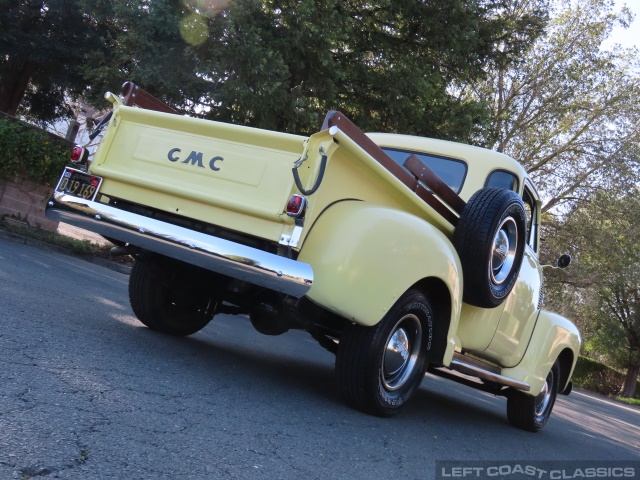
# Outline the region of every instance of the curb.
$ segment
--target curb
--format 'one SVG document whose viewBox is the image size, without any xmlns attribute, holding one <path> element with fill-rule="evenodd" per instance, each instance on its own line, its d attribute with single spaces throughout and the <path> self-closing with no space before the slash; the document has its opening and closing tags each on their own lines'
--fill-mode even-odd
<svg viewBox="0 0 640 480">
<path fill-rule="evenodd" d="M 103 258 L 95 256 L 85 256 L 76 254 L 65 248 L 45 242 L 41 240 L 35 239 L 22 235 L 0 229 L 0 238 L 15 243 L 23 244 L 43 250 L 57 253 L 78 258 L 83 260 L 126 275 L 130 275 L 131 271 L 131 267 L 107 260 Z"/>
</svg>

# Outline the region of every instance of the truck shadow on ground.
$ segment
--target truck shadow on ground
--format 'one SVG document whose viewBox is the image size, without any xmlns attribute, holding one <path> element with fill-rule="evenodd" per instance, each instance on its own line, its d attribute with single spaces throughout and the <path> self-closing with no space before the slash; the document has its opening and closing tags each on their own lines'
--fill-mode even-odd
<svg viewBox="0 0 640 480">
<path fill-rule="evenodd" d="M 317 428 L 322 419 L 333 424 L 343 424 L 361 428 L 393 429 L 402 442 L 429 441 L 436 438 L 444 444 L 462 433 L 477 449 L 510 438 L 526 443 L 537 459 L 545 450 L 550 458 L 557 458 L 554 452 L 564 444 L 572 445 L 574 451 L 579 452 L 582 444 L 586 448 L 595 435 L 621 453 L 613 458 L 624 458 L 630 451 L 637 456 L 638 448 L 628 444 L 628 433 L 619 429 L 609 432 L 616 424 L 611 422 L 607 431 L 596 432 L 587 417 L 603 415 L 592 405 L 583 405 L 574 398 L 560 397 L 557 411 L 542 432 L 534 434 L 513 428 L 506 420 L 506 400 L 428 374 L 409 404 L 393 419 L 384 419 L 373 417 L 348 407 L 341 398 L 334 377 L 334 355 L 321 348 L 306 332 L 294 331 L 275 337 L 264 336 L 254 331 L 246 319 L 240 317 L 216 319 L 202 331 L 189 337 L 176 338 L 154 332 L 141 325 L 129 314 L 106 326 L 103 318 L 101 322 L 110 353 L 118 357 L 135 356 L 121 364 L 128 375 L 138 376 L 148 385 L 162 385 L 163 392 L 189 392 L 192 407 L 204 412 L 213 405 L 216 409 L 231 408 L 237 414 L 253 416 L 255 408 L 264 411 L 271 418 L 280 418 Z M 102 341 L 92 338 L 88 341 L 97 347 Z M 633 419 L 627 419 L 626 425 L 635 424 Z"/>
<path fill-rule="evenodd" d="M 298 331 L 291 332 L 279 337 L 266 337 L 253 331 L 245 320 L 225 321 L 222 326 L 217 327 L 215 321 L 202 332 L 189 337 L 176 338 L 161 334 L 142 327 L 134 327 L 134 335 L 128 335 L 136 345 L 147 343 L 153 346 L 149 355 L 157 348 L 177 361 L 177 369 L 181 365 L 196 371 L 195 376 L 215 389 L 220 383 L 240 395 L 251 396 L 258 392 L 272 392 L 255 399 L 263 403 L 270 403 L 269 397 L 289 398 L 293 406 L 298 401 L 314 410 L 332 409 L 333 413 L 352 418 L 375 418 L 352 409 L 345 404 L 337 388 L 334 373 L 334 356 L 315 343 L 308 334 Z M 430 423 L 435 419 L 446 418 L 452 428 L 462 427 L 469 422 L 488 427 L 506 425 L 502 402 L 479 392 L 462 387 L 465 393 L 448 391 L 447 386 L 452 383 L 428 375 L 408 405 L 393 421 Z"/>
</svg>

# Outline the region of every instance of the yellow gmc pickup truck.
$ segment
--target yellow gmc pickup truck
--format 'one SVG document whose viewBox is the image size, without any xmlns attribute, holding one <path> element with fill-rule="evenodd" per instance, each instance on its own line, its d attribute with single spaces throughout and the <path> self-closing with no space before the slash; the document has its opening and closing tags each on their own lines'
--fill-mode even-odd
<svg viewBox="0 0 640 480">
<path fill-rule="evenodd" d="M 194 334 L 221 313 L 247 316 L 259 332 L 274 336 L 292 329 L 304 329 L 324 347 L 336 354 L 336 380 L 347 404 L 378 416 L 393 416 L 407 403 L 427 371 L 506 398 L 508 422 L 532 432 L 545 426 L 558 393 L 568 394 L 581 340 L 574 323 L 542 308 L 542 268 L 538 259 L 540 235 L 540 198 L 526 172 L 515 160 L 497 152 L 458 143 L 396 134 L 364 134 L 340 112 L 329 112 L 319 133 L 306 137 L 181 116 L 128 81 L 121 96 L 106 94 L 114 109 L 96 131 L 105 130 L 91 163 L 80 146 L 73 151 L 77 166 L 66 168 L 49 203 L 46 216 L 99 233 L 136 258 L 129 280 L 130 305 L 138 320 L 153 330 L 179 336 Z M 562 255 L 557 266 L 566 267 L 570 257 Z"/>
</svg>

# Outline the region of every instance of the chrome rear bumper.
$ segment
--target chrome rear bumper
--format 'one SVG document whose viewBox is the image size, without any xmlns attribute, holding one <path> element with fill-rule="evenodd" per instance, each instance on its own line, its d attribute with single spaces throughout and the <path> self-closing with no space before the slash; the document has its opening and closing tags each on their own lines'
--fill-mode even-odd
<svg viewBox="0 0 640 480">
<path fill-rule="evenodd" d="M 46 217 L 66 223 L 152 251 L 196 265 L 206 269 L 296 297 L 302 297 L 311 287 L 313 280 L 313 272 L 310 265 L 250 247 L 129 212 L 96 202 L 90 201 L 57 192 L 49 201 L 46 211 Z"/>
</svg>

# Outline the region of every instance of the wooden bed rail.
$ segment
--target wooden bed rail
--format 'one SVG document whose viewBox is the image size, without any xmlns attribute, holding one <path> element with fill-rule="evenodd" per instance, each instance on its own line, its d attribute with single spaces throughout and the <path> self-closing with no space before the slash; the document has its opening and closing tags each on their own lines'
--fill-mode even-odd
<svg viewBox="0 0 640 480">
<path fill-rule="evenodd" d="M 147 109 L 174 114 L 179 114 L 179 112 L 174 109 L 130 81 L 128 81 L 123 84 L 122 88 L 123 104 L 127 106 L 136 106 Z"/>
<path fill-rule="evenodd" d="M 391 173 L 454 226 L 457 226 L 458 218 L 465 206 L 465 202 L 445 183 L 416 155 L 409 155 L 405 161 L 404 166 L 412 173 L 408 172 L 397 163 L 341 112 L 337 111 L 330 111 L 325 118 L 322 129 L 327 129 L 335 126 L 347 135 Z"/>
</svg>

